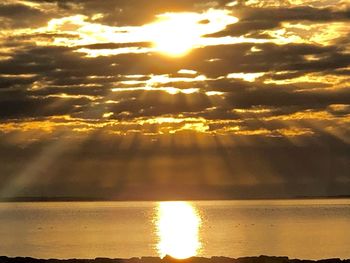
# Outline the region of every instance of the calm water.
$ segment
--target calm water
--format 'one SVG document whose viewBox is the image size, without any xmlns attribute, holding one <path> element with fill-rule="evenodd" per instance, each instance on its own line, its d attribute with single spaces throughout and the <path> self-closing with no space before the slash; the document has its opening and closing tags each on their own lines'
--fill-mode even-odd
<svg viewBox="0 0 350 263">
<path fill-rule="evenodd" d="M 156 203 L 158 202 L 93 202 L 31 203 L 0 203 L 0 255 L 15 256 L 29 256 L 43 258 L 93 258 L 99 256 L 107 257 L 160 256 L 170 254 L 180 258 L 194 255 L 205 256 L 220 255 L 234 257 L 258 255 L 284 255 L 294 258 L 315 259 L 335 257 L 350 258 L 350 200 L 291 200 L 269 201 L 213 201 Z"/>
</svg>

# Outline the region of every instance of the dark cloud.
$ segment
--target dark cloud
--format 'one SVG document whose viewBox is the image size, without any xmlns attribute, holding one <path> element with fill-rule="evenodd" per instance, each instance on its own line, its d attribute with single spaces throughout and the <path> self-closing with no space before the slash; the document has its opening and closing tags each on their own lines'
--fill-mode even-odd
<svg viewBox="0 0 350 263">
<path fill-rule="evenodd" d="M 128 75 L 173 74 L 184 68 L 190 68 L 210 77 L 217 77 L 236 72 L 298 71 L 317 72 L 345 68 L 350 64 L 350 58 L 348 54 L 342 52 L 342 47 L 332 46 L 321 46 L 306 44 L 287 44 L 282 46 L 274 44 L 233 44 L 201 48 L 194 50 L 187 56 L 181 60 L 177 60 L 154 53 L 138 54 L 123 54 L 107 57 L 87 58 L 81 53 L 76 53 L 74 48 L 56 47 L 28 47 L 13 54 L 11 59 L 0 61 L 0 70 L 1 74 L 39 74 L 45 77 L 52 77 L 56 78 L 67 77 L 102 76 Z M 307 60 L 306 55 L 313 55 L 318 56 L 319 60 L 311 61 Z M 259 48 L 261 52 L 250 52 L 252 47 Z"/>
<path fill-rule="evenodd" d="M 343 68 L 349 65 L 349 55 L 342 53 L 341 47 L 331 46 L 321 47 L 317 45 L 303 44 L 288 44 L 283 46 L 274 44 L 252 44 L 238 44 L 214 46 L 196 49 L 183 59 L 179 60 L 174 60 L 170 58 L 155 54 L 132 54 L 128 55 L 124 54 L 118 56 L 114 58 L 114 62 L 119 64 L 114 68 L 122 74 L 174 74 L 179 70 L 185 68 L 190 68 L 210 77 L 217 77 L 236 72 L 259 72 L 296 70 L 313 72 L 323 71 L 328 69 Z M 312 55 L 319 56 L 319 60 L 315 61 L 311 61 L 307 60 L 306 55 Z M 251 47 L 255 47 L 261 50 L 260 52 L 251 52 Z"/>
<path fill-rule="evenodd" d="M 128 85 L 119 82 L 125 79 L 124 74 L 132 75 L 169 74 L 176 76 L 179 69 L 190 68 L 210 77 L 217 77 L 236 72 L 267 72 L 272 79 L 285 79 L 312 72 L 320 72 L 346 67 L 350 60 L 348 55 L 340 53 L 338 47 L 329 46 L 323 47 L 305 44 L 289 44 L 281 46 L 273 44 L 237 44 L 231 45 L 208 47 L 195 50 L 181 61 L 154 54 L 125 54 L 107 57 L 87 58 L 79 53 L 75 53 L 73 48 L 53 47 L 33 47 L 22 50 L 13 55 L 11 59 L 0 62 L 0 71 L 4 74 L 35 74 L 35 76 L 26 78 L 2 77 L 1 88 L 14 88 L 18 94 L 26 98 L 36 96 L 38 101 L 43 97 L 60 94 L 76 95 L 107 96 L 106 100 L 113 99 L 121 102 L 114 106 L 94 106 L 113 112 L 116 116 L 123 112 L 131 112 L 129 117 L 160 116 L 164 114 L 179 114 L 183 112 L 190 112 L 203 111 L 207 108 L 224 103 L 228 109 L 237 108 L 248 108 L 261 105 L 269 107 L 297 106 L 302 109 L 325 108 L 331 104 L 346 104 L 350 102 L 348 89 L 324 90 L 308 91 L 306 83 L 305 91 L 300 91 L 303 85 L 268 85 L 257 82 L 253 83 L 231 79 L 199 81 L 193 83 L 175 82 L 154 85 L 155 87 L 170 86 L 181 89 L 188 88 L 198 88 L 201 93 L 172 95 L 162 91 L 149 91 L 111 92 L 111 89 L 134 87 L 143 87 L 144 83 Z M 202 93 L 207 91 L 214 91 L 225 92 L 217 102 L 211 102 L 209 97 Z M 315 55 L 321 58 L 316 61 L 307 61 L 304 55 Z M 250 53 L 251 46 L 256 46 L 262 51 Z M 273 73 L 281 70 L 294 72 L 277 75 Z M 75 110 L 82 117 L 90 114 Z M 220 59 L 211 63 L 207 61 L 213 58 Z M 85 104 L 84 112 L 88 108 L 90 104 Z M 10 96 L 3 92 L 3 98 Z M 138 80 L 148 80 L 147 76 Z M 323 87 L 314 82 L 314 86 Z M 39 84 L 38 88 L 32 87 Z M 6 117 L 5 111 L 2 116 Z"/>
<path fill-rule="evenodd" d="M 152 43 L 144 42 L 136 42 L 132 43 L 103 43 L 86 45 L 80 46 L 81 48 L 96 49 L 114 49 L 130 47 L 151 47 L 152 45 Z"/>
<path fill-rule="evenodd" d="M 19 87 L 25 86 L 31 84 L 37 80 L 38 78 L 34 76 L 35 77 L 21 77 L 23 78 L 16 76 L 9 76 L 5 77 L 0 77 L 0 89 L 3 89 Z"/>
<path fill-rule="evenodd" d="M 85 98 L 74 99 L 54 97 L 48 98 L 35 98 L 27 97 L 21 98 L 17 97 L 16 99 L 0 99 L 0 108 L 2 109 L 0 115 L 0 119 L 13 119 L 33 117 L 54 116 L 70 114 L 74 112 L 79 111 L 79 106 L 86 104 L 90 101 Z"/>
<path fill-rule="evenodd" d="M 261 30 L 270 30 L 281 26 L 281 22 L 300 22 L 307 21 L 314 22 L 346 21 L 350 19 L 350 10 L 342 11 L 335 11 L 329 8 L 321 9 L 308 6 L 301 6 L 299 7 L 288 7 L 290 8 L 282 7 L 266 8 L 244 7 L 234 9 L 232 12 L 240 18 L 239 22 L 228 26 L 225 30 L 209 35 L 210 37 L 238 36 L 252 34 Z"/>
<path fill-rule="evenodd" d="M 20 4 L 0 4 L 0 14 L 1 28 L 5 29 L 8 28 L 16 28 L 36 26 L 41 25 L 45 25 L 43 24 L 49 20 L 49 16 L 40 10 L 26 5 Z"/>
</svg>

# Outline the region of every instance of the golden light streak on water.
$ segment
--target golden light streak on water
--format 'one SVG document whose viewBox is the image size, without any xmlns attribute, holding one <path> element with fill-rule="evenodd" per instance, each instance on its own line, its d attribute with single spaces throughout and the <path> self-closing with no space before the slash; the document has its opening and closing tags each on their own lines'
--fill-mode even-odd
<svg viewBox="0 0 350 263">
<path fill-rule="evenodd" d="M 159 202 L 157 209 L 157 220 L 156 224 L 159 241 L 157 247 L 160 258 L 166 255 L 169 255 L 175 258 L 182 259 L 197 255 L 201 247 L 199 236 L 199 230 L 201 223 L 201 219 L 196 209 L 188 202 Z"/>
</svg>

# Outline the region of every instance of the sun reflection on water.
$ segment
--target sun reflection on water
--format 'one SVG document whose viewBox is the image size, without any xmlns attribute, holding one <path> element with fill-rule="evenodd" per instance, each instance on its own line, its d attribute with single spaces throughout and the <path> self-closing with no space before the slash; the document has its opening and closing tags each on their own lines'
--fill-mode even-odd
<svg viewBox="0 0 350 263">
<path fill-rule="evenodd" d="M 199 238 L 199 230 L 201 223 L 201 219 L 195 208 L 189 202 L 159 202 L 157 209 L 157 221 L 156 223 L 159 240 L 157 247 L 160 257 L 164 257 L 165 255 L 169 255 L 175 258 L 182 259 L 197 255 L 201 246 Z"/>
</svg>

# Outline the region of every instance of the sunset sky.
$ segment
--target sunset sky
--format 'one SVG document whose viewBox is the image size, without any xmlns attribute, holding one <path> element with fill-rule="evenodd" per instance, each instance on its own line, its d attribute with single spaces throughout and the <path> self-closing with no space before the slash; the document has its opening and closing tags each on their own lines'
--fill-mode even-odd
<svg viewBox="0 0 350 263">
<path fill-rule="evenodd" d="M 171 1 L 159 0 L 59 0 L 2 0 L 0 7 L 0 197 L 37 196 L 106 198 L 110 199 L 249 198 L 342 195 L 350 195 L 350 2 L 346 0 L 298 0 L 264 1 L 186 0 Z"/>
</svg>

